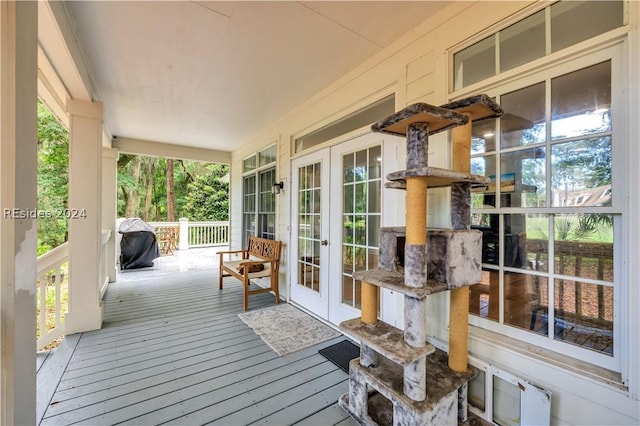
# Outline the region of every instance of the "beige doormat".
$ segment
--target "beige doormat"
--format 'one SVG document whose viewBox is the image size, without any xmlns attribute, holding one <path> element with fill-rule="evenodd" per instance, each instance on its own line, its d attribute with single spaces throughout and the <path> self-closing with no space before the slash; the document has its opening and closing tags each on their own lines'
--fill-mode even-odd
<svg viewBox="0 0 640 426">
<path fill-rule="evenodd" d="M 280 304 L 275 306 L 238 314 L 239 318 L 259 335 L 264 342 L 280 356 L 286 355 L 331 339 L 341 335 L 340 333 L 298 309 L 288 304 Z"/>
</svg>

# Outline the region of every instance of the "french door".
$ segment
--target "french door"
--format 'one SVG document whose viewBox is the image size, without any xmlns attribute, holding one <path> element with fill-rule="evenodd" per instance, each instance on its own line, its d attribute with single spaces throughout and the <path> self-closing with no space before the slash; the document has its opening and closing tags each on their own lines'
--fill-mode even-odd
<svg viewBox="0 0 640 426">
<path fill-rule="evenodd" d="M 291 299 L 300 305 L 324 319 L 328 319 L 329 294 L 328 279 L 329 250 L 328 246 L 329 230 L 329 192 L 330 158 L 328 150 L 321 150 L 292 161 L 292 219 L 290 275 L 291 287 Z"/>
<path fill-rule="evenodd" d="M 367 134 L 292 160 L 292 188 L 291 283 L 291 300 L 334 324 L 360 315 L 360 283 L 351 277 L 355 271 L 377 268 L 378 258 L 379 232 L 383 216 L 393 219 L 397 214 L 397 206 L 404 206 L 398 191 L 383 191 L 385 174 L 397 168 L 396 150 L 397 138 L 378 134 Z M 387 294 L 382 296 L 382 310 L 395 311 L 395 298 Z"/>
</svg>

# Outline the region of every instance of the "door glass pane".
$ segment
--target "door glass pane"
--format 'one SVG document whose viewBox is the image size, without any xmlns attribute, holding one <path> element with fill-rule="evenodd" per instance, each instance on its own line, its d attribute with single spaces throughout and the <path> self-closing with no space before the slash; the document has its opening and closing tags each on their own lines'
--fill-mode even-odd
<svg viewBox="0 0 640 426">
<path fill-rule="evenodd" d="M 342 288 L 342 294 L 341 301 L 342 303 L 350 306 L 354 306 L 354 300 L 355 302 L 354 293 L 354 282 L 353 278 L 349 275 L 343 274 L 342 279 L 343 277 Z"/>
<path fill-rule="evenodd" d="M 367 150 L 363 150 L 355 153 L 355 181 L 362 181 L 367 180 L 368 176 Z"/>
<path fill-rule="evenodd" d="M 355 271 L 359 271 L 377 267 L 378 255 L 379 233 L 382 201 L 381 184 L 381 145 L 351 153 L 343 156 L 344 179 L 342 184 L 343 192 L 342 196 L 343 228 L 342 254 L 343 260 L 341 300 L 343 304 L 359 309 L 360 305 L 360 282 L 353 280 L 351 274 Z M 349 172 L 347 165 L 354 164 L 353 175 Z"/>
<path fill-rule="evenodd" d="M 381 181 L 377 181 L 371 181 L 367 184 L 369 185 L 368 192 L 368 213 L 381 213 Z"/>
<path fill-rule="evenodd" d="M 369 179 L 377 179 L 381 177 L 381 165 L 382 161 L 381 146 L 377 146 L 369 149 Z"/>
<path fill-rule="evenodd" d="M 500 99 L 500 103 L 505 113 L 500 120 L 501 132 L 501 147 L 505 148 L 537 143 L 546 142 L 545 100 L 545 87 L 544 83 L 540 83 L 503 95 Z"/>
<path fill-rule="evenodd" d="M 504 72 L 517 66 L 541 57 L 545 55 L 545 12 L 542 10 L 499 32 L 500 46 L 500 72 Z"/>
<path fill-rule="evenodd" d="M 298 168 L 299 182 L 298 198 L 299 202 L 298 211 L 298 284 L 316 292 L 320 292 L 320 226 L 321 222 L 320 209 L 320 199 L 319 192 L 321 163 Z"/>
<path fill-rule="evenodd" d="M 553 140 L 586 135 L 611 131 L 611 63 L 608 61 L 552 79 L 551 86 L 552 119 L 551 130 Z"/>
<path fill-rule="evenodd" d="M 350 154 L 343 156 L 343 178 L 345 183 L 352 182 L 355 180 L 354 175 L 354 168 L 355 154 Z"/>
<path fill-rule="evenodd" d="M 551 6 L 551 48 L 554 52 L 623 25 L 623 1 L 593 1 L 561 1 Z"/>
<path fill-rule="evenodd" d="M 343 213 L 354 213 L 354 197 L 355 185 L 343 185 Z"/>
</svg>

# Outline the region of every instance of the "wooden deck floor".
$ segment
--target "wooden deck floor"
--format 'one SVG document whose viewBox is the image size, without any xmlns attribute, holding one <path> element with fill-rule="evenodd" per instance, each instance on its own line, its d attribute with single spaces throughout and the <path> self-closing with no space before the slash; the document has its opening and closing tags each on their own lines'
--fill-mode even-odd
<svg viewBox="0 0 640 426">
<path fill-rule="evenodd" d="M 340 338 L 279 358 L 237 315 L 242 309 L 242 296 L 239 284 L 229 284 L 221 292 L 217 287 L 217 271 L 212 269 L 183 272 L 155 271 L 131 272 L 109 287 L 104 302 L 104 325 L 101 330 L 70 336 L 68 343 L 60 352 L 71 354 L 66 360 L 57 359 L 61 379 L 47 386 L 56 386 L 53 396 L 42 403 L 42 425 L 163 424 L 189 425 L 210 424 L 237 425 L 256 424 L 353 425 L 357 424 L 335 402 L 348 388 L 348 375 L 317 353 L 318 349 L 340 341 Z M 250 296 L 250 308 L 255 309 L 275 304 L 272 294 Z M 38 386 L 52 379 L 40 381 L 45 365 L 38 374 Z"/>
</svg>

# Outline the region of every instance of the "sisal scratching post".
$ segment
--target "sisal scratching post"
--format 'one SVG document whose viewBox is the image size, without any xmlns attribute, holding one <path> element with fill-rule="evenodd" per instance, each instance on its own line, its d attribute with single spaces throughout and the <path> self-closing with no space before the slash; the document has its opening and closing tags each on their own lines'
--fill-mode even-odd
<svg viewBox="0 0 640 426">
<path fill-rule="evenodd" d="M 379 300 L 379 294 L 378 287 L 362 280 L 361 287 L 361 319 L 364 324 L 373 324 L 377 322 L 377 316 Z"/>
<path fill-rule="evenodd" d="M 426 245 L 426 215 L 427 177 L 414 177 L 412 178 L 407 178 L 406 185 L 406 191 L 407 195 L 406 200 L 406 245 Z"/>
<path fill-rule="evenodd" d="M 460 372 L 466 372 L 468 360 L 468 318 L 469 296 L 469 287 L 465 286 L 463 287 L 451 290 L 450 299 L 450 318 L 449 341 L 449 367 L 455 371 Z M 470 172 L 470 162 L 471 132 L 472 124 L 470 119 L 467 124 L 459 126 L 451 130 L 452 138 L 452 167 L 453 171 L 468 173 Z M 466 218 L 466 223 L 458 224 L 454 224 L 454 228 L 458 227 L 468 229 L 470 224 L 470 218 Z"/>
</svg>

